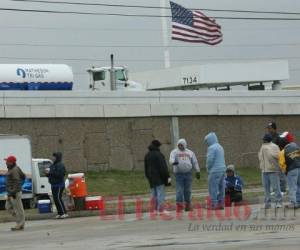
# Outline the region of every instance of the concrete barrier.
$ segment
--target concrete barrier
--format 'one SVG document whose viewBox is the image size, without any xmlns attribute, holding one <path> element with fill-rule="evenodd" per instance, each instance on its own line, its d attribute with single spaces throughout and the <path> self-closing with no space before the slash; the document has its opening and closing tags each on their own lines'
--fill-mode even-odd
<svg viewBox="0 0 300 250">
<path fill-rule="evenodd" d="M 179 137 L 185 137 L 191 149 L 195 151 L 202 167 L 205 163 L 206 146 L 203 142 L 204 136 L 211 131 L 216 131 L 225 149 L 227 163 L 244 166 L 257 166 L 257 154 L 266 125 L 270 121 L 276 121 L 280 131 L 288 130 L 300 139 L 300 91 L 228 92 L 173 91 L 164 92 L 142 92 L 134 93 L 106 92 L 0 92 L 0 133 L 21 134 L 31 135 L 34 157 L 49 157 L 53 151 L 63 151 L 68 171 L 85 171 L 90 170 L 99 171 L 109 169 L 143 170 L 143 159 L 150 141 L 156 138 L 163 142 L 162 151 L 167 158 L 174 145 Z"/>
</svg>

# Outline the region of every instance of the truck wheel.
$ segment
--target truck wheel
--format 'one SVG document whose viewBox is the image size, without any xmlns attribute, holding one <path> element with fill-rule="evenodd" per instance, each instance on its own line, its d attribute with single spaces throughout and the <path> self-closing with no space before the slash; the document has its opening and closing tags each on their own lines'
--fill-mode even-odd
<svg viewBox="0 0 300 250">
<path fill-rule="evenodd" d="M 22 200 L 24 208 L 25 209 L 32 209 L 36 208 L 36 201 L 35 203 L 34 199 L 25 199 L 23 200 Z"/>
<path fill-rule="evenodd" d="M 6 201 L 2 201 L 1 199 L 0 204 L 0 210 L 5 210 L 5 205 Z"/>
</svg>

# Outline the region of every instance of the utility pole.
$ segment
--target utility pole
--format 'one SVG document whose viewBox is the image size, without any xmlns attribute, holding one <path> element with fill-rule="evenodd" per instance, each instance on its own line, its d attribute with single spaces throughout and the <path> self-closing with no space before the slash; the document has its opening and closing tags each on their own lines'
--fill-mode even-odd
<svg viewBox="0 0 300 250">
<path fill-rule="evenodd" d="M 168 16 L 168 9 L 165 8 L 169 6 L 168 3 L 170 2 L 166 0 L 160 0 L 161 13 L 162 33 L 163 38 L 164 54 L 164 67 L 166 68 L 170 68 L 171 66 L 170 60 L 169 41 L 168 23 L 169 19 L 165 16 Z"/>
</svg>

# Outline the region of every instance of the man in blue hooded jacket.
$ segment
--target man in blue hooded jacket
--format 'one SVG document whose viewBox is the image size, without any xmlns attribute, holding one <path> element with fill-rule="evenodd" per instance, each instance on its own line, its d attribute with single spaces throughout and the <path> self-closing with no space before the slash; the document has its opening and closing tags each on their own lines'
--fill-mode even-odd
<svg viewBox="0 0 300 250">
<path fill-rule="evenodd" d="M 225 179 L 224 181 L 226 168 L 225 160 L 224 151 L 223 147 L 219 144 L 218 139 L 215 133 L 211 132 L 205 137 L 205 141 L 208 146 L 206 162 L 206 166 L 208 174 L 209 196 L 210 194 L 211 203 L 208 208 L 215 209 L 224 209 L 225 189 Z"/>
</svg>

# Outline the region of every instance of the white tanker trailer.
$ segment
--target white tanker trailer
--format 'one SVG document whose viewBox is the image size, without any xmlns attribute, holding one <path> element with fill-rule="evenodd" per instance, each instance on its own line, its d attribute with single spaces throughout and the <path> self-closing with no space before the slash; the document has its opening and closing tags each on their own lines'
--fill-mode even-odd
<svg viewBox="0 0 300 250">
<path fill-rule="evenodd" d="M 72 70 L 69 66 L 61 64 L 0 64 L 0 90 L 72 90 L 73 84 L 73 74 Z"/>
</svg>

